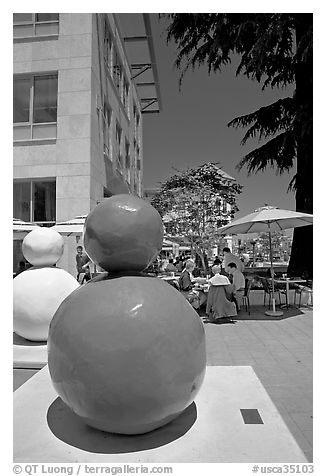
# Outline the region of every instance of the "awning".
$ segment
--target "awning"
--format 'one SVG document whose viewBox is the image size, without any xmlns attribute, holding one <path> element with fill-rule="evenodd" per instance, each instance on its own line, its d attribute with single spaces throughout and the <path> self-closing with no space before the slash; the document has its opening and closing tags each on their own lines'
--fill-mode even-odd
<svg viewBox="0 0 326 476">
<path fill-rule="evenodd" d="M 149 14 L 133 13 L 120 13 L 115 14 L 124 43 L 124 46 L 129 63 L 131 67 L 133 80 L 136 86 L 141 103 L 141 113 L 158 113 L 162 108 L 157 67 L 154 50 Z"/>
</svg>

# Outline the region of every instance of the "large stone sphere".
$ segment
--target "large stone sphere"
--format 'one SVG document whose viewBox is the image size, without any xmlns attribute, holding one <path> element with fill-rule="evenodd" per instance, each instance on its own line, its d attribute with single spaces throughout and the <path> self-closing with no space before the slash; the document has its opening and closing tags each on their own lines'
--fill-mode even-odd
<svg viewBox="0 0 326 476">
<path fill-rule="evenodd" d="M 161 249 L 163 241 L 163 224 L 159 213 L 147 202 L 135 196 L 120 194 L 106 199 L 89 213 L 85 222 L 84 239 L 85 250 L 92 261 L 102 268 L 108 271 L 132 270 L 136 271 L 146 268 L 154 259 Z"/>
<path fill-rule="evenodd" d="M 64 246 L 64 241 L 61 235 L 54 230 L 44 227 L 38 227 L 31 231 L 24 239 L 22 245 L 22 251 L 24 256 L 28 262 L 35 266 L 51 266 L 57 263 L 63 254 Z"/>
<path fill-rule="evenodd" d="M 67 272 L 61 269 L 52 267 L 35 267 L 25 271 L 16 276 L 13 281 L 13 327 L 15 332 L 26 339 L 34 341 L 43 341 L 47 340 L 50 321 L 61 303 L 70 293 L 80 286 L 77 280 Z"/>
<path fill-rule="evenodd" d="M 158 278 L 124 276 L 107 280 L 91 281 L 75 291 L 62 303 L 50 324 L 48 344 L 48 363 L 53 385 L 64 402 L 89 425 L 104 431 L 126 434 L 142 434 L 163 426 L 175 418 L 191 404 L 201 385 L 205 374 L 206 357 L 204 328 L 200 318 L 183 296 L 171 286 Z"/>
</svg>

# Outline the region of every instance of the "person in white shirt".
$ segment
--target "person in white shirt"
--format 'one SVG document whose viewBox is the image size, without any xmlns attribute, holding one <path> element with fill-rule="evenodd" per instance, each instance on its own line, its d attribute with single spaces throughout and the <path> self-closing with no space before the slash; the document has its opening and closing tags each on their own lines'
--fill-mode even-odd
<svg viewBox="0 0 326 476">
<path fill-rule="evenodd" d="M 214 275 L 213 277 L 208 280 L 208 284 L 211 285 L 217 286 L 220 285 L 226 285 L 230 284 L 230 282 L 226 275 L 222 275 L 220 274 L 221 270 L 221 264 L 217 265 L 215 265 L 212 267 L 212 271 Z"/>
<path fill-rule="evenodd" d="M 240 270 L 237 269 L 237 265 L 233 262 L 230 262 L 228 265 L 229 272 L 232 276 L 232 280 L 233 294 L 234 295 L 237 308 L 237 310 L 240 310 L 240 305 L 244 291 L 245 285 L 245 278 L 243 274 Z"/>
<path fill-rule="evenodd" d="M 224 248 L 223 249 L 224 259 L 223 264 L 224 270 L 229 274 L 230 274 L 229 265 L 231 263 L 235 263 L 237 268 L 240 272 L 244 272 L 244 264 L 240 259 L 240 258 L 235 255 L 231 253 L 230 248 L 226 247 Z"/>
</svg>

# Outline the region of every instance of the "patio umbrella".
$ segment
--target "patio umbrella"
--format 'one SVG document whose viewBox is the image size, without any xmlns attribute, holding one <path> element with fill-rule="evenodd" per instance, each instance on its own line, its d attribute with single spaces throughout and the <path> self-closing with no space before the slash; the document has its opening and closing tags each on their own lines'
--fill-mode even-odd
<svg viewBox="0 0 326 476">
<path fill-rule="evenodd" d="M 67 236 L 78 236 L 83 234 L 83 231 L 85 222 L 87 215 L 80 215 L 82 216 L 77 216 L 74 218 L 70 220 L 56 223 L 57 224 L 50 228 L 56 231 L 61 234 Z"/>
<path fill-rule="evenodd" d="M 276 207 L 265 206 L 254 211 L 254 212 L 217 229 L 217 233 L 222 235 L 229 234 L 245 234 L 265 232 L 269 233 L 270 260 L 271 262 L 272 288 L 272 295 L 273 311 L 266 311 L 265 315 L 280 316 L 284 313 L 280 311 L 275 311 L 274 286 L 273 254 L 271 232 L 304 226 L 312 225 L 313 221 L 313 215 L 309 214 L 280 209 Z"/>
<path fill-rule="evenodd" d="M 13 218 L 13 232 L 14 240 L 20 240 L 24 238 L 29 232 L 38 227 L 38 225 L 32 223 L 26 222 L 20 219 Z"/>
</svg>

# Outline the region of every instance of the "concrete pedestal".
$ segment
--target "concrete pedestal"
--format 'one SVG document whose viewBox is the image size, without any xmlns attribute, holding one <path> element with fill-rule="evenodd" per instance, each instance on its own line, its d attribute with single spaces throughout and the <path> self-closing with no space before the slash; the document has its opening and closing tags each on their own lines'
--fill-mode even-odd
<svg viewBox="0 0 326 476">
<path fill-rule="evenodd" d="M 14 333 L 13 338 L 13 367 L 23 369 L 40 369 L 47 364 L 47 342 L 39 342 L 29 341 L 18 335 Z"/>
<path fill-rule="evenodd" d="M 52 386 L 47 367 L 41 370 L 14 393 L 14 462 L 53 463 L 135 463 L 233 463 L 301 463 L 307 461 L 304 455 L 286 426 L 252 368 L 248 366 L 226 367 L 208 367 L 203 385 L 194 403 L 189 406 L 180 417 L 164 427 L 144 435 L 132 436 L 115 435 L 99 431 L 84 424 L 59 398 Z"/>
</svg>

